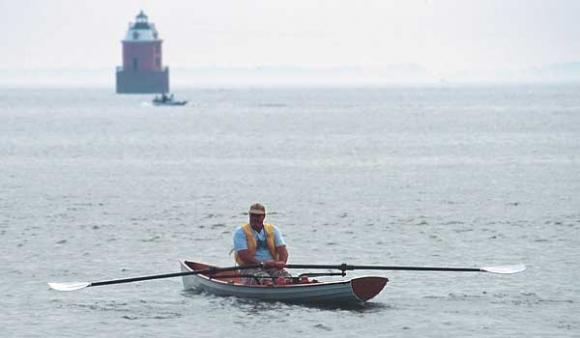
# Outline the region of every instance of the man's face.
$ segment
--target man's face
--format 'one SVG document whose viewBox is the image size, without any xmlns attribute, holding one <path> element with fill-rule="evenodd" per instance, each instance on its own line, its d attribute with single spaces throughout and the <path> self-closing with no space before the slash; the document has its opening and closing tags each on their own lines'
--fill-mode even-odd
<svg viewBox="0 0 580 338">
<path fill-rule="evenodd" d="M 251 225 L 261 227 L 265 218 L 265 215 L 251 214 L 249 215 L 250 223 Z"/>
</svg>

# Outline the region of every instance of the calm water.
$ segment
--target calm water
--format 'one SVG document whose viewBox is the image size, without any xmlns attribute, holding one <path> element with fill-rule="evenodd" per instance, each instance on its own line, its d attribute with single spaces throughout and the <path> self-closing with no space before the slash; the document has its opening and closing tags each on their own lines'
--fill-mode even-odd
<svg viewBox="0 0 580 338">
<path fill-rule="evenodd" d="M 580 249 L 580 86 L 531 87 L 183 90 L 176 93 L 194 103 L 184 107 L 162 108 L 148 105 L 149 96 L 117 96 L 109 90 L 1 90 L 0 95 L 0 236 L 3 258 L 0 267 L 1 336 L 73 337 L 88 336 L 181 337 L 292 337 L 301 336 L 334 337 L 578 337 L 580 333 Z M 233 265 L 230 255 L 232 230 L 247 219 L 243 212 L 255 201 L 265 203 L 271 213 L 268 220 L 283 228 L 293 263 L 475 266 L 526 263 L 528 271 L 512 276 L 441 272 L 377 272 L 392 280 L 386 289 L 365 308 L 333 309 L 253 302 L 184 292 L 179 278 L 85 289 L 67 294 L 47 289 L 47 281 L 90 281 L 175 272 L 178 258 L 190 258 L 220 265 Z M 353 276 L 369 273 L 355 270 Z"/>
</svg>

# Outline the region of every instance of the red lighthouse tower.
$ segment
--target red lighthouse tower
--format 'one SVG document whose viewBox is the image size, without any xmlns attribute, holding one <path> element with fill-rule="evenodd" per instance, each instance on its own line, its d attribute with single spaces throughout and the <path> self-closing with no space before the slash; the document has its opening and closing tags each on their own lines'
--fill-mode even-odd
<svg viewBox="0 0 580 338">
<path fill-rule="evenodd" d="M 142 11 L 137 15 L 135 23 L 130 23 L 125 39 L 122 41 L 123 51 L 123 66 L 117 67 L 116 78 L 116 93 L 165 93 L 169 92 L 169 71 L 168 67 L 163 67 L 162 60 L 162 42 L 153 23 L 148 22 L 148 18 Z"/>
</svg>

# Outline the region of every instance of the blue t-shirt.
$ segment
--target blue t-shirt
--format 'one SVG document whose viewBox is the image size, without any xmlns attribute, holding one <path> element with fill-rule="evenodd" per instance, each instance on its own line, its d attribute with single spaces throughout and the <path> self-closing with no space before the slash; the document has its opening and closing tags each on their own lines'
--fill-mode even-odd
<svg viewBox="0 0 580 338">
<path fill-rule="evenodd" d="M 257 246 L 256 251 L 255 258 L 260 261 L 272 260 L 273 258 L 267 246 L 266 237 L 266 233 L 264 227 L 259 233 L 252 228 L 252 232 L 256 241 Z M 234 243 L 234 249 L 236 252 L 248 249 L 246 235 L 241 225 L 235 230 L 233 239 Z M 275 226 L 273 226 L 274 242 L 276 247 L 285 245 L 282 235 L 279 229 Z"/>
</svg>

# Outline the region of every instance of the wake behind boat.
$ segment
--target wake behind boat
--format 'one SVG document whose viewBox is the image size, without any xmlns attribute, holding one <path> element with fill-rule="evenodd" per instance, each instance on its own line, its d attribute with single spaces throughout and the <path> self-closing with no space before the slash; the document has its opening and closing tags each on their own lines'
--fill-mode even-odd
<svg viewBox="0 0 580 338">
<path fill-rule="evenodd" d="M 161 94 L 160 96 L 156 96 L 152 101 L 153 104 L 157 106 L 181 106 L 186 105 L 188 101 L 186 100 L 175 100 L 174 96 L 172 93 L 171 95 Z"/>
<path fill-rule="evenodd" d="M 202 291 L 219 296 L 233 296 L 268 301 L 278 301 L 290 303 L 311 304 L 327 304 L 332 305 L 364 303 L 379 294 L 388 282 L 388 278 L 371 276 L 354 278 L 346 280 L 330 282 L 321 282 L 304 278 L 293 278 L 292 283 L 278 285 L 271 283 L 264 285 L 246 285 L 241 282 L 242 274 L 238 271 L 225 271 L 212 274 L 208 271 L 219 268 L 201 263 L 182 260 L 180 263 L 182 272 L 201 272 L 196 274 L 190 274 L 182 276 L 184 289 Z"/>
</svg>

